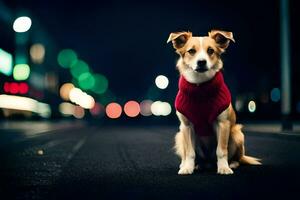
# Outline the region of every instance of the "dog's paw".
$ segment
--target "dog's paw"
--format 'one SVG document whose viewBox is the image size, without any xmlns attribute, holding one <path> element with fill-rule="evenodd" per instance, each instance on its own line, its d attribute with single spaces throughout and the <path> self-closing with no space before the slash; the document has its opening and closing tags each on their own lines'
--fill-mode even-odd
<svg viewBox="0 0 300 200">
<path fill-rule="evenodd" d="M 194 170 L 194 167 L 186 166 L 184 166 L 181 168 L 180 169 L 178 172 L 179 175 L 185 175 L 192 174 Z"/>
<path fill-rule="evenodd" d="M 195 164 L 193 160 L 186 160 L 186 161 L 181 163 L 180 166 L 180 168 L 178 172 L 179 175 L 185 175 L 192 174 L 195 168 Z"/>
<path fill-rule="evenodd" d="M 233 170 L 228 166 L 218 166 L 218 174 L 225 175 L 233 174 Z"/>
</svg>

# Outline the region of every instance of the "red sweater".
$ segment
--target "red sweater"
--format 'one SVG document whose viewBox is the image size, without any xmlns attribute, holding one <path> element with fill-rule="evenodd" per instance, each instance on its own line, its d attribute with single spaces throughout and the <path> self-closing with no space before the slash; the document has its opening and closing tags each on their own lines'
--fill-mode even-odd
<svg viewBox="0 0 300 200">
<path fill-rule="evenodd" d="M 187 119 L 193 123 L 195 131 L 199 136 L 209 136 L 213 134 L 213 124 L 219 115 L 230 105 L 231 101 L 231 95 L 229 90 L 224 81 L 223 76 L 221 72 L 217 72 L 214 78 L 206 82 L 199 85 L 194 84 L 190 83 L 182 76 L 180 77 L 179 82 L 179 90 L 176 97 L 175 103 L 175 107 L 177 111 L 184 115 Z"/>
</svg>

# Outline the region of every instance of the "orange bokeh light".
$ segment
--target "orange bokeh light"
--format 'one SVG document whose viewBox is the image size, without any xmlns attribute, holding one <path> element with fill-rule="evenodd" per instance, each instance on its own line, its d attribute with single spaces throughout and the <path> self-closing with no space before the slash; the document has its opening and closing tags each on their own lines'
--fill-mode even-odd
<svg viewBox="0 0 300 200">
<path fill-rule="evenodd" d="M 124 111 L 127 116 L 131 117 L 135 117 L 139 114 L 140 110 L 140 107 L 138 102 L 134 101 L 128 101 L 124 106 Z"/>
<path fill-rule="evenodd" d="M 120 117 L 122 112 L 122 107 L 117 103 L 114 102 L 109 104 L 106 107 L 106 115 L 110 118 L 115 119 Z"/>
</svg>

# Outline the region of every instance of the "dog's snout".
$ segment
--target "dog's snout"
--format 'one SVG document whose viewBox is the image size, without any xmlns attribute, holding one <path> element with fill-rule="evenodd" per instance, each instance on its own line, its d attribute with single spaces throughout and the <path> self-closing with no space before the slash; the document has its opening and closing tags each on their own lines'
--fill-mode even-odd
<svg viewBox="0 0 300 200">
<path fill-rule="evenodd" d="M 206 60 L 199 60 L 197 63 L 198 67 L 202 68 L 203 67 L 207 68 L 206 67 L 206 62 L 207 64 Z"/>
<path fill-rule="evenodd" d="M 200 60 L 197 62 L 197 66 L 195 70 L 198 72 L 204 72 L 208 70 L 208 68 L 206 64 L 207 64 L 206 60 Z"/>
</svg>

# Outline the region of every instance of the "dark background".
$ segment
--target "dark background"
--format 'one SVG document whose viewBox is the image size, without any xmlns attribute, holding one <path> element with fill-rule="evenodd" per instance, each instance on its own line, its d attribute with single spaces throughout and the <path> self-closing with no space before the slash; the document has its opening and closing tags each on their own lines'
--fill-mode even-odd
<svg viewBox="0 0 300 200">
<path fill-rule="evenodd" d="M 172 103 L 176 94 L 178 74 L 175 68 L 177 56 L 170 44 L 165 44 L 170 32 L 186 30 L 192 31 L 194 35 L 206 35 L 209 30 L 214 29 L 228 30 L 233 32 L 236 43 L 232 44 L 223 57 L 225 78 L 231 90 L 234 99 L 239 96 L 247 101 L 255 100 L 257 104 L 257 110 L 254 115 L 242 109 L 240 116 L 245 119 L 280 119 L 280 102 L 272 102 L 269 97 L 271 89 L 276 87 L 280 88 L 280 52 L 279 1 L 268 0 L 264 1 L 194 1 L 190 0 L 184 1 L 108 1 L 104 2 L 84 1 L 40 1 L 4 0 L 3 3 L 14 13 L 26 11 L 33 19 L 32 30 L 36 28 L 37 22 L 47 36 L 49 45 L 53 50 L 47 58 L 43 68 L 56 71 L 59 75 L 60 84 L 71 81 L 71 77 L 68 71 L 58 67 L 55 59 L 50 59 L 56 57 L 60 49 L 67 48 L 74 49 L 80 57 L 87 61 L 94 71 L 104 74 L 109 79 L 109 90 L 117 102 L 123 104 L 129 100 L 141 101 L 147 97 L 147 93 L 154 84 L 155 77 L 160 74 L 166 75 L 170 81 L 169 87 L 163 91 L 158 91 L 157 99 L 168 101 Z M 297 0 L 290 0 L 292 81 L 292 117 L 298 120 L 297 104 L 300 100 L 297 90 L 299 70 L 298 47 L 299 41 L 297 28 L 299 16 Z M 13 30 L 9 28 L 9 23 L 0 20 L 1 29 L 0 34 L 2 48 L 13 51 L 14 47 Z M 61 101 L 54 93 L 50 103 L 57 104 Z M 262 102 L 263 97 L 267 97 L 267 102 Z M 30 34 L 33 40 L 34 34 Z"/>
</svg>

